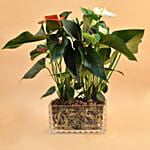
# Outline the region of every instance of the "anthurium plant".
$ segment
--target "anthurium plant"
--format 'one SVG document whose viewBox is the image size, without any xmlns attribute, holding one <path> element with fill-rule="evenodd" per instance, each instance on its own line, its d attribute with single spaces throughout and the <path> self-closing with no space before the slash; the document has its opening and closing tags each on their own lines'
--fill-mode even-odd
<svg viewBox="0 0 150 150">
<path fill-rule="evenodd" d="M 98 100 L 105 104 L 105 98 L 104 94 L 108 91 L 108 84 L 113 72 L 115 71 L 123 75 L 121 71 L 115 69 L 120 59 L 121 55 L 124 55 L 128 60 L 133 61 L 137 61 L 135 55 L 138 51 L 138 46 L 142 38 L 144 33 L 144 29 L 133 29 L 119 30 L 111 32 L 109 27 L 102 18 L 107 17 L 113 17 L 116 15 L 103 8 L 100 9 L 97 7 L 93 10 L 81 8 L 83 15 L 82 21 L 77 18 L 72 20 L 67 17 L 72 13 L 69 11 L 65 11 L 59 15 L 55 15 L 45 16 L 45 19 L 39 22 L 40 26 L 40 30 L 35 35 L 27 31 L 22 33 L 18 36 L 7 43 L 2 49 L 14 49 L 19 47 L 24 44 L 33 42 L 42 41 L 35 49 L 30 52 L 30 57 L 33 62 L 41 55 L 44 56 L 38 60 L 29 71 L 24 75 L 22 79 L 31 79 L 35 77 L 40 71 L 46 69 L 51 76 L 51 78 L 56 82 L 55 86 L 50 87 L 47 91 L 41 98 L 45 97 L 52 94 L 56 91 L 58 96 L 58 98 L 61 102 L 70 101 L 77 99 L 82 99 L 85 101 L 91 100 L 94 101 Z"/>
</svg>

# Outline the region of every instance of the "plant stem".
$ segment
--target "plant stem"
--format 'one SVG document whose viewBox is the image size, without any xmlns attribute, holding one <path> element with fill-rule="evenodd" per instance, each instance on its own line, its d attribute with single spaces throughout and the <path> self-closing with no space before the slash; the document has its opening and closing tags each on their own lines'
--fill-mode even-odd
<svg viewBox="0 0 150 150">
<path fill-rule="evenodd" d="M 115 70 L 116 67 L 120 59 L 121 55 L 121 53 L 120 53 L 114 65 L 113 69 L 109 75 L 107 79 L 109 82 L 110 77 L 112 76 L 113 70 Z"/>
<path fill-rule="evenodd" d="M 55 80 L 54 76 L 51 71 L 48 67 L 47 67 L 44 68 L 47 69 L 50 74 L 50 75 L 55 82 Z"/>
</svg>

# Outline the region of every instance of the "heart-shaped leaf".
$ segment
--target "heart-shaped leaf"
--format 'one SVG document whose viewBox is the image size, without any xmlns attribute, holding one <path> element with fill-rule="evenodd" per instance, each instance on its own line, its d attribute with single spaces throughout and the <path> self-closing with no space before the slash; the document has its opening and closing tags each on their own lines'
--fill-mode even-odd
<svg viewBox="0 0 150 150">
<path fill-rule="evenodd" d="M 68 44 L 65 48 L 64 55 L 64 60 L 67 67 L 70 73 L 76 80 L 80 80 L 80 72 L 82 63 L 81 58 L 81 56 L 79 52 L 77 51 L 79 50 L 74 50 L 71 45 L 71 43 L 68 39 Z"/>
<path fill-rule="evenodd" d="M 105 35 L 101 34 L 101 43 L 108 46 L 113 48 L 125 55 L 129 60 L 133 60 L 136 61 L 136 58 L 133 54 L 128 48 L 123 40 L 117 36 L 112 34 L 108 35 Z"/>
<path fill-rule="evenodd" d="M 57 30 L 58 29 L 60 29 L 60 23 L 56 20 L 47 20 L 46 23 L 46 29 L 47 33 L 51 33 Z"/>
<path fill-rule="evenodd" d="M 137 29 L 132 29 L 130 30 L 119 30 L 112 33 L 113 34 L 121 38 L 126 44 L 129 49 L 132 53 L 137 53 L 138 51 L 138 46 L 141 41 L 141 38 L 142 40 L 144 34 L 144 30 L 140 29 L 141 30 Z"/>
<path fill-rule="evenodd" d="M 71 36 L 77 40 L 81 41 L 81 30 L 79 25 L 72 21 L 68 20 L 62 20 L 63 26 L 64 26 L 67 33 Z"/>
<path fill-rule="evenodd" d="M 24 75 L 22 79 L 31 79 L 37 75 L 44 67 L 45 69 L 45 58 L 43 58 L 39 60 L 28 72 Z"/>
<path fill-rule="evenodd" d="M 100 57 L 95 50 L 95 49 L 90 46 L 87 48 L 87 54 L 85 54 L 85 61 L 83 62 L 85 67 L 91 72 L 95 75 L 103 79 L 104 80 L 106 80 L 106 77 L 103 63 Z"/>
<path fill-rule="evenodd" d="M 55 61 L 63 55 L 65 47 L 66 47 L 68 43 L 68 38 L 67 40 L 64 36 L 61 43 L 59 41 L 57 34 L 50 34 L 52 35 L 48 36 L 47 41 L 47 46 L 50 51 L 51 62 Z"/>
<path fill-rule="evenodd" d="M 18 47 L 22 45 L 23 44 L 27 43 L 34 42 L 46 39 L 46 37 L 43 27 L 43 25 L 42 25 L 39 32 L 38 33 L 34 35 L 27 31 L 20 34 L 20 35 L 13 39 L 8 42 L 3 48 L 4 49 L 13 49 Z"/>
<path fill-rule="evenodd" d="M 59 42 L 55 43 L 54 43 L 53 47 L 50 52 L 51 54 L 51 61 L 55 61 L 63 55 L 65 47 L 67 46 L 68 42 L 68 40 L 67 39 L 63 39 L 61 45 Z"/>
</svg>

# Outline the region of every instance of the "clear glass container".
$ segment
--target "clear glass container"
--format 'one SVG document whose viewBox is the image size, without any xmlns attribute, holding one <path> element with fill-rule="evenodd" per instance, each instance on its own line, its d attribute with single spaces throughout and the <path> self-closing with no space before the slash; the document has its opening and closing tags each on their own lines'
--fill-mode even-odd
<svg viewBox="0 0 150 150">
<path fill-rule="evenodd" d="M 52 101 L 49 105 L 49 123 L 50 133 L 93 133 L 104 134 L 106 131 L 106 103 L 104 104 L 100 104 L 89 106 L 90 105 L 85 106 L 81 105 L 76 106 L 68 105 L 52 105 Z"/>
</svg>

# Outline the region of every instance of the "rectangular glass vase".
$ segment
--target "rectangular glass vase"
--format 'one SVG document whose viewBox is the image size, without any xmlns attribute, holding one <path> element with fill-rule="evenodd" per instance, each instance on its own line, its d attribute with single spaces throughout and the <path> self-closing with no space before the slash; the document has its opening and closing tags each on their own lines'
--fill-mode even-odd
<svg viewBox="0 0 150 150">
<path fill-rule="evenodd" d="M 106 131 L 106 102 L 105 104 L 101 104 L 89 106 L 90 105 L 85 106 L 81 105 L 76 106 L 68 105 L 52 105 L 52 101 L 49 105 L 49 125 L 50 133 L 91 133 L 104 134 Z"/>
</svg>

